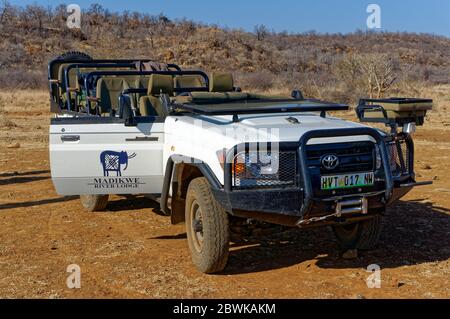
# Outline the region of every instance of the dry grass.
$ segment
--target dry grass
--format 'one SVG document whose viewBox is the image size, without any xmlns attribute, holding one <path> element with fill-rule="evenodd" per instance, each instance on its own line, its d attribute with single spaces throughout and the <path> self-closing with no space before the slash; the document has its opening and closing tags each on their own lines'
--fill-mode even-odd
<svg viewBox="0 0 450 319">
<path fill-rule="evenodd" d="M 47 91 L 41 90 L 2 90 L 0 93 L 0 113 L 9 114 L 21 114 L 26 113 L 34 115 L 37 113 L 49 113 L 49 96 Z"/>
<path fill-rule="evenodd" d="M 5 107 L 4 102 L 2 97 L 0 97 L 0 128 L 12 128 L 17 126 L 14 122 L 9 119 L 8 118 L 5 111 Z"/>
<path fill-rule="evenodd" d="M 47 147 L 49 120 L 50 114 L 49 110 L 48 93 L 42 90 L 15 90 L 11 91 L 0 91 L 0 145 L 8 147 L 16 146 L 18 143 L 22 147 L 36 148 Z"/>
</svg>

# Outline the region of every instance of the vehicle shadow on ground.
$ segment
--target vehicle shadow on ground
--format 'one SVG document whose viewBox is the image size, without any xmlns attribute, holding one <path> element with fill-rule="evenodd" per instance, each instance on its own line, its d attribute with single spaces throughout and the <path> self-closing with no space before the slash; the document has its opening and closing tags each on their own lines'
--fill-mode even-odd
<svg viewBox="0 0 450 319">
<path fill-rule="evenodd" d="M 22 184 L 32 182 L 45 180 L 50 178 L 50 176 L 35 176 L 31 177 L 15 177 L 4 179 L 0 179 L 0 186 L 10 185 L 13 184 Z"/>
<path fill-rule="evenodd" d="M 63 197 L 62 197 L 51 199 L 38 200 L 34 201 L 24 202 L 14 203 L 0 204 L 0 210 L 12 209 L 17 208 L 24 208 L 28 207 L 44 205 L 49 204 L 60 203 L 74 200 L 79 199 L 79 196 L 65 196 Z"/>
<path fill-rule="evenodd" d="M 37 175 L 48 174 L 51 172 L 48 170 L 38 170 L 34 171 L 22 172 L 2 173 L 0 174 L 0 178 L 3 177 L 11 177 L 22 176 Z"/>
<path fill-rule="evenodd" d="M 45 180 L 50 178 L 51 177 L 47 175 L 45 176 L 35 176 L 37 175 L 48 174 L 51 172 L 48 170 L 35 170 L 37 171 L 19 172 L 1 173 L 0 178 L 6 178 L 4 179 L 0 179 L 0 186 L 10 185 L 15 184 L 21 184 L 38 181 Z"/>
<path fill-rule="evenodd" d="M 163 215 L 160 209 L 160 204 L 153 200 L 143 196 L 125 195 L 120 198 L 121 199 L 116 200 L 112 200 L 108 202 L 107 211 L 112 212 L 117 212 L 134 210 L 147 209 L 152 209 L 154 213 L 159 215 Z"/>
<path fill-rule="evenodd" d="M 187 239 L 187 234 L 185 233 L 180 233 L 182 234 L 172 235 L 165 235 L 156 237 L 152 237 L 149 239 L 156 240 L 172 240 Z"/>
<path fill-rule="evenodd" d="M 421 201 L 410 201 L 406 202 L 400 202 L 390 208 L 383 222 L 383 229 L 379 244 L 374 250 L 367 252 L 359 252 L 358 258 L 349 260 L 343 259 L 338 245 L 330 228 L 322 228 L 303 230 L 294 229 L 251 240 L 244 244 L 240 243 L 233 245 L 228 266 L 222 274 L 241 274 L 259 272 L 293 266 L 297 264 L 309 261 L 321 268 L 341 269 L 346 268 L 367 268 L 368 265 L 377 264 L 382 268 L 396 268 L 401 266 L 448 260 L 450 256 L 450 238 L 449 234 L 450 224 L 450 210 L 445 208 Z"/>
</svg>

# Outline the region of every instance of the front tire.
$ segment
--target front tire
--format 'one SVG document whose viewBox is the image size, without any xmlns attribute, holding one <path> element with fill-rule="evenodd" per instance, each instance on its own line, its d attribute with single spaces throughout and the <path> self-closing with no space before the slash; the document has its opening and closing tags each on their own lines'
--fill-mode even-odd
<svg viewBox="0 0 450 319">
<path fill-rule="evenodd" d="M 185 211 L 186 229 L 189 247 L 193 263 L 199 271 L 208 274 L 216 273 L 222 271 L 225 267 L 227 263 L 229 254 L 229 243 L 230 239 L 228 215 L 214 198 L 210 189 L 208 181 L 204 178 L 198 178 L 191 181 L 187 193 Z"/>
<path fill-rule="evenodd" d="M 382 228 L 382 216 L 379 214 L 370 219 L 362 221 L 357 223 L 345 225 L 337 225 L 333 226 L 333 230 L 337 240 L 340 245 L 343 249 L 349 249 L 370 250 L 374 248 L 378 242 Z"/>
<path fill-rule="evenodd" d="M 106 209 L 108 202 L 109 195 L 80 195 L 80 198 L 82 205 L 87 211 L 92 212 L 104 211 Z"/>
</svg>

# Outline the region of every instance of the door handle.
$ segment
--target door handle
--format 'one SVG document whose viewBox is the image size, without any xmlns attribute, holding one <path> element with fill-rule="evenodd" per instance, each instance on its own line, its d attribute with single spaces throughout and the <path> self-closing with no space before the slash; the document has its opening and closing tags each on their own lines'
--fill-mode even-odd
<svg viewBox="0 0 450 319">
<path fill-rule="evenodd" d="M 142 142 L 146 141 L 155 142 L 159 140 L 159 137 L 136 137 L 134 138 L 126 139 L 126 142 Z"/>
<path fill-rule="evenodd" d="M 61 141 L 64 142 L 76 142 L 80 140 L 80 136 L 78 135 L 65 135 L 61 136 Z"/>
</svg>

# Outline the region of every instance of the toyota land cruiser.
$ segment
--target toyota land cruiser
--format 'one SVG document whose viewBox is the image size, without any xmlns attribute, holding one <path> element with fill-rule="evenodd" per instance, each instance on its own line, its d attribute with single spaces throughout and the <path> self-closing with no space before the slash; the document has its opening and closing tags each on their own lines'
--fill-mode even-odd
<svg viewBox="0 0 450 319">
<path fill-rule="evenodd" d="M 170 216 L 173 223 L 185 222 L 189 245 L 194 265 L 204 273 L 222 272 L 227 263 L 230 238 L 230 220 L 238 218 L 250 219 L 299 228 L 332 226 L 339 244 L 348 249 L 371 249 L 376 243 L 380 233 L 381 219 L 386 208 L 416 186 L 428 184 L 416 182 L 414 171 L 414 148 L 411 134 L 417 125 L 422 125 L 427 111 L 432 108 L 432 100 L 403 98 L 381 99 L 362 99 L 356 109 L 358 117 L 362 122 L 384 123 L 390 129 L 386 131 L 333 117 L 328 113 L 349 110 L 347 105 L 304 98 L 298 89 L 290 96 L 269 96 L 244 92 L 236 87 L 231 74 L 217 72 L 208 75 L 201 71 L 186 71 L 174 64 L 167 65 L 147 60 L 94 60 L 85 54 L 73 52 L 49 62 L 49 81 L 52 110 L 55 114 L 50 127 L 50 155 L 52 179 L 57 192 L 64 195 L 80 195 L 82 204 L 89 211 L 105 210 L 110 194 L 151 194 L 160 197 L 161 211 Z"/>
</svg>

